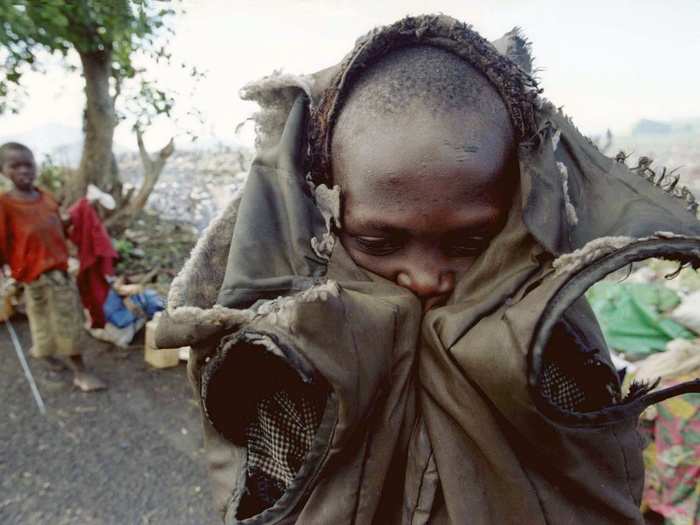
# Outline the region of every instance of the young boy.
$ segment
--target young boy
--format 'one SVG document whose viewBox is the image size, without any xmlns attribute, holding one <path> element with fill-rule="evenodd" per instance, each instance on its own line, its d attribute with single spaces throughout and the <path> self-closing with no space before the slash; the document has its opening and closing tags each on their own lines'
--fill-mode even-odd
<svg viewBox="0 0 700 525">
<path fill-rule="evenodd" d="M 82 306 L 73 281 L 67 273 L 68 263 L 68 253 L 64 228 L 57 204 L 49 194 L 35 186 L 36 167 L 33 155 L 30 149 L 20 143 L 7 143 L 0 146 L 0 172 L 12 181 L 13 189 L 0 196 L 0 263 L 9 265 L 13 279 L 26 285 L 27 312 L 33 343 L 32 356 L 48 359 L 60 358 L 74 373 L 73 384 L 85 392 L 103 389 L 105 385 L 100 379 L 85 369 L 80 351 L 84 334 Z"/>
<path fill-rule="evenodd" d="M 493 46 L 464 24 L 444 15 L 409 18 L 370 32 L 338 66 L 309 77 L 271 77 L 245 89 L 244 97 L 260 101 L 258 154 L 242 193 L 210 227 L 171 288 L 167 313 L 158 326 L 159 346 L 192 345 L 189 373 L 202 407 L 208 459 L 217 503 L 227 523 L 444 524 L 643 523 L 639 508 L 643 476 L 640 441 L 635 426 L 640 409 L 662 395 L 638 388 L 624 399 L 604 341 L 588 305 L 579 297 L 591 280 L 631 261 L 662 253 L 700 266 L 696 254 L 700 224 L 689 210 L 695 204 L 673 186 L 661 188 L 602 155 L 540 93 L 531 75 L 526 43 L 514 32 Z"/>
</svg>

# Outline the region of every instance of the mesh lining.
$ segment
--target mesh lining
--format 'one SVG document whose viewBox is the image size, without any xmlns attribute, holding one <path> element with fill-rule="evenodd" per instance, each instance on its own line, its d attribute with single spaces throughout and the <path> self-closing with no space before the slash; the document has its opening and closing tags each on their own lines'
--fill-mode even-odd
<svg viewBox="0 0 700 525">
<path fill-rule="evenodd" d="M 314 436 L 322 418 L 323 406 L 317 400 L 305 395 L 294 395 L 284 391 L 279 391 L 260 401 L 257 408 L 257 416 L 248 427 L 246 433 L 248 441 L 248 472 L 257 470 L 271 478 L 285 489 L 291 484 L 313 442 Z"/>
<path fill-rule="evenodd" d="M 257 514 L 274 504 L 292 483 L 305 458 L 313 442 L 315 434 L 321 421 L 325 404 L 325 397 L 319 391 L 308 385 L 300 385 L 300 389 L 276 391 L 257 403 L 256 415 L 246 429 L 247 447 L 247 491 L 239 507 L 239 517 L 243 518 Z"/>
<path fill-rule="evenodd" d="M 555 328 L 545 351 L 543 367 L 539 382 L 541 396 L 560 409 L 571 412 L 590 412 L 599 410 L 618 401 L 621 395 L 618 377 L 608 365 L 601 360 L 597 350 L 591 346 L 573 326 L 565 321 L 560 321 Z"/>
<path fill-rule="evenodd" d="M 552 362 L 547 362 L 544 366 L 540 383 L 542 395 L 562 410 L 578 412 L 586 411 L 585 409 L 589 405 L 586 393 L 578 383 L 575 378 L 568 375 Z M 581 374 L 586 374 L 585 367 Z"/>
</svg>

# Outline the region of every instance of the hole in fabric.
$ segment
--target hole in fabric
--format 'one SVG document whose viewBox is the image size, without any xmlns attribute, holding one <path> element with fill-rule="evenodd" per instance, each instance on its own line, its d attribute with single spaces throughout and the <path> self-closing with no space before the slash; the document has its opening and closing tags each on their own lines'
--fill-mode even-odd
<svg viewBox="0 0 700 525">
<path fill-rule="evenodd" d="M 594 412 L 623 401 L 622 385 L 627 373 L 635 369 L 637 363 L 655 353 L 664 352 L 671 341 L 697 339 L 700 327 L 700 308 L 692 308 L 689 303 L 700 303 L 700 277 L 694 269 L 698 267 L 700 241 L 678 238 L 638 241 L 584 266 L 574 273 L 549 302 L 538 323 L 529 357 L 529 381 L 536 397 L 555 408 L 558 413 L 581 413 Z M 639 391 L 639 385 L 633 385 L 631 391 Z"/>
</svg>

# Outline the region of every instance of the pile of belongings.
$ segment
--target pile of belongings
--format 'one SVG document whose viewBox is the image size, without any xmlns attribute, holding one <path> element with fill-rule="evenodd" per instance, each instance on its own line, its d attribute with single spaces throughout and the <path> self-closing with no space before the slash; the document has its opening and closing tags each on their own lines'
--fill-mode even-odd
<svg viewBox="0 0 700 525">
<path fill-rule="evenodd" d="M 164 309 L 164 302 L 162 297 L 155 291 L 138 284 L 124 284 L 121 279 L 113 282 L 103 306 L 106 323 L 103 328 L 89 328 L 92 337 L 109 342 L 121 348 L 128 348 L 135 336 L 154 315 Z"/>
<path fill-rule="evenodd" d="M 142 286 L 125 284 L 122 279 L 114 280 L 114 262 L 118 255 L 98 212 L 98 208 L 114 209 L 115 204 L 113 198 L 91 184 L 85 197 L 79 200 L 69 209 L 72 225 L 70 239 L 77 248 L 79 264 L 76 279 L 83 305 L 87 312 L 89 320 L 87 328 L 95 338 L 109 342 L 123 348 L 128 347 L 136 334 L 154 314 L 164 308 L 163 300 L 155 291 L 146 289 Z"/>
</svg>

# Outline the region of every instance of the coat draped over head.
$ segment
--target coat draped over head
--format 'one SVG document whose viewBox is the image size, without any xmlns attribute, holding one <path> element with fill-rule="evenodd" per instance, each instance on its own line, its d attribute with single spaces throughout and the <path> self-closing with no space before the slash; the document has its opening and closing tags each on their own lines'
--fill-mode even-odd
<svg viewBox="0 0 700 525">
<path fill-rule="evenodd" d="M 599 327 L 582 294 L 601 277 L 636 260 L 659 256 L 698 266 L 700 228 L 689 192 L 661 179 L 646 165 L 631 169 L 620 159 L 605 158 L 540 92 L 531 76 L 528 44 L 517 30 L 491 45 L 465 25 L 444 15 L 405 19 L 367 34 L 338 66 L 307 77 L 276 75 L 244 88 L 243 97 L 260 102 L 258 151 L 244 189 L 207 230 L 172 287 L 167 312 L 156 335 L 160 346 L 193 346 L 189 374 L 202 408 L 208 459 L 217 503 L 227 523 L 442 524 L 643 523 L 639 508 L 644 474 L 636 419 L 645 406 L 670 395 L 699 389 L 696 382 L 658 393 L 640 385 L 624 396 Z M 447 49 L 473 64 L 497 88 L 510 112 L 518 140 L 520 183 L 505 227 L 457 286 L 446 304 L 423 314 L 418 299 L 407 290 L 356 266 L 339 242 L 341 188 L 328 186 L 332 127 L 355 76 L 380 56 L 405 45 L 430 45 Z M 274 495 L 261 506 L 261 496 Z"/>
</svg>

